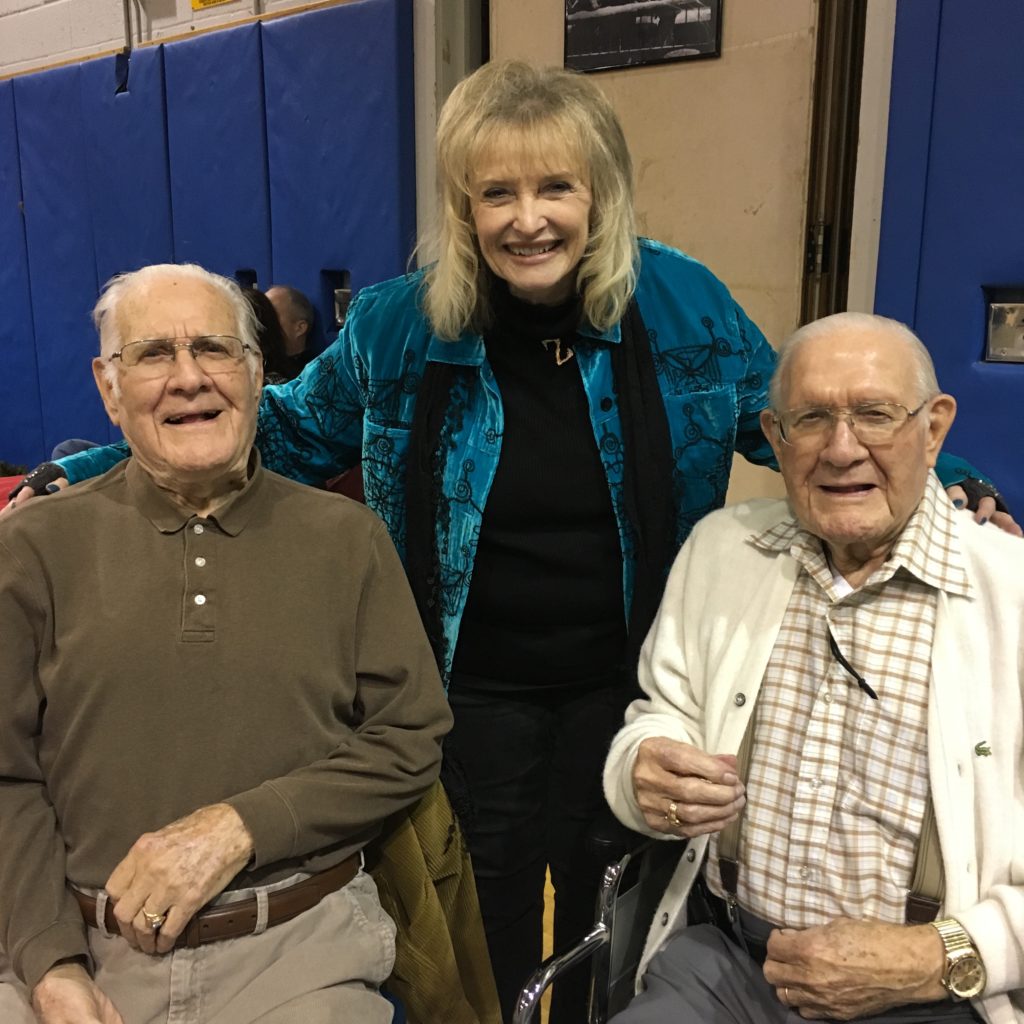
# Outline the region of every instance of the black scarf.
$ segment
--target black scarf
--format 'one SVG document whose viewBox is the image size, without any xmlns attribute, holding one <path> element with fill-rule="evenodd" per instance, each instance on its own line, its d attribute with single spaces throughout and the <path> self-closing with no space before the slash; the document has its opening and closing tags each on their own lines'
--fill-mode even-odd
<svg viewBox="0 0 1024 1024">
<path fill-rule="evenodd" d="M 676 550 L 676 512 L 674 502 L 674 467 L 668 421 L 655 370 L 649 336 L 634 298 L 621 324 L 622 342 L 611 346 L 613 381 L 618 398 L 624 451 L 623 504 L 636 555 L 636 570 L 624 661 L 633 677 L 639 650 L 657 610 L 669 566 Z M 446 427 L 452 389 L 460 372 L 471 372 L 448 363 L 427 363 L 420 386 L 410 434 L 406 489 L 406 566 L 412 590 L 439 667 L 443 670 L 448 654 L 442 627 L 442 580 L 437 545 L 437 520 L 448 515 L 442 485 L 449 444 Z M 515 336 L 531 342 L 556 337 L 569 347 L 576 347 L 581 304 L 577 297 L 557 307 L 534 306 L 514 298 L 503 281 L 490 292 L 497 325 L 484 335 Z"/>
</svg>

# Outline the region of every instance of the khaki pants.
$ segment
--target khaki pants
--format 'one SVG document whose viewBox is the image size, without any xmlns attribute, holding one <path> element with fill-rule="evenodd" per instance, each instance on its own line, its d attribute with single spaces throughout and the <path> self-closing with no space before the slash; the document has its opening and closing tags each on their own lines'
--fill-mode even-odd
<svg viewBox="0 0 1024 1024">
<path fill-rule="evenodd" d="M 394 926 L 380 906 L 373 880 L 361 871 L 350 883 L 296 918 L 256 934 L 154 957 L 133 950 L 120 935 L 106 936 L 96 929 L 89 929 L 90 949 L 96 964 L 96 982 L 112 1001 L 127 1024 L 353 1024 L 391 1024 L 392 1006 L 376 989 L 390 974 L 394 958 Z M 19 1003 L 28 1016 L 0 1015 L 3 1024 L 35 1022 L 22 993 Z"/>
<path fill-rule="evenodd" d="M 36 1024 L 36 1018 L 29 1005 L 27 992 L 23 984 L 16 977 L 5 954 L 0 950 L 0 1021 L 4 1024 Z"/>
</svg>

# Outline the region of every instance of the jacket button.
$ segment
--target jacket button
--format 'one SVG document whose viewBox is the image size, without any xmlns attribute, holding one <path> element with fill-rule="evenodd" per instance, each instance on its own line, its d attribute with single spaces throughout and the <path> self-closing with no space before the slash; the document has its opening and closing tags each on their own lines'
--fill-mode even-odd
<svg viewBox="0 0 1024 1024">
<path fill-rule="evenodd" d="M 613 407 L 613 400 L 609 397 L 603 397 L 600 403 L 600 407 L 603 412 L 609 412 Z"/>
<path fill-rule="evenodd" d="M 744 693 L 737 693 L 734 698 L 735 705 L 740 707 L 746 704 L 746 697 Z"/>
<path fill-rule="evenodd" d="M 669 916 L 668 912 L 664 912 L 661 918 L 661 923 L 663 927 L 668 925 L 669 920 Z"/>
</svg>

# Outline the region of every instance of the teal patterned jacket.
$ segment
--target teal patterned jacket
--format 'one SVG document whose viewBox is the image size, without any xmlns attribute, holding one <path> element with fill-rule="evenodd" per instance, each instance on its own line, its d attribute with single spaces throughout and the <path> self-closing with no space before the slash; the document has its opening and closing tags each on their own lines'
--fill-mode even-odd
<svg viewBox="0 0 1024 1024">
<path fill-rule="evenodd" d="M 367 504 L 383 518 L 400 554 L 405 555 L 405 462 L 418 387 L 427 361 L 448 362 L 460 367 L 442 436 L 449 446 L 436 531 L 441 574 L 442 623 L 448 652 L 453 652 L 468 593 L 483 512 L 499 459 L 504 421 L 500 394 L 480 336 L 469 333 L 452 342 L 434 336 L 421 310 L 422 271 L 362 289 L 353 301 L 340 337 L 294 381 L 264 388 L 256 440 L 266 467 L 300 481 L 318 484 L 361 462 Z M 773 454 L 758 425 L 775 359 L 772 348 L 718 279 L 700 263 L 674 249 L 642 239 L 636 296 L 650 339 L 656 372 L 668 416 L 675 465 L 671 481 L 677 512 L 676 541 L 680 546 L 698 519 L 724 503 L 734 451 L 757 464 L 774 465 Z M 595 438 L 605 470 L 624 554 L 622 580 L 627 616 L 634 577 L 633 539 L 622 506 L 623 456 L 622 433 L 612 376 L 610 348 L 622 340 L 618 324 L 604 333 L 583 326 L 568 372 L 581 372 Z M 127 451 L 122 445 L 87 451 L 60 461 L 72 482 L 103 472 Z"/>
<path fill-rule="evenodd" d="M 362 289 L 351 306 L 341 336 L 296 382 L 265 388 L 257 440 L 266 466 L 296 479 L 317 482 L 361 461 L 366 502 L 383 518 L 400 553 L 404 555 L 406 456 L 419 383 L 428 360 L 460 366 L 442 435 L 448 446 L 436 533 L 441 574 L 440 597 L 446 650 L 453 653 L 471 578 L 483 512 L 499 460 L 504 422 L 501 397 L 480 336 L 468 333 L 453 343 L 434 337 L 420 309 L 421 273 Z M 636 296 L 651 340 L 656 372 L 668 414 L 675 465 L 671 485 L 678 501 L 677 541 L 680 545 L 699 518 L 723 504 L 734 450 L 761 464 L 773 458 L 758 423 L 774 361 L 773 349 L 716 278 L 699 263 L 666 246 L 643 240 Z M 627 615 L 634 573 L 633 541 L 622 506 L 623 457 L 622 432 L 612 378 L 610 346 L 621 342 L 619 326 L 603 333 L 583 327 L 568 372 L 581 372 L 590 411 L 591 424 L 604 467 L 624 551 L 623 584 Z"/>
</svg>

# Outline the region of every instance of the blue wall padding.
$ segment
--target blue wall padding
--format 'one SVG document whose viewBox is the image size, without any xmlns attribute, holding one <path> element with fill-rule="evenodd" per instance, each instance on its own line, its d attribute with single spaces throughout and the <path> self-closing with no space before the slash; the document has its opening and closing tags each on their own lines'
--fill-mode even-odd
<svg viewBox="0 0 1024 1024">
<path fill-rule="evenodd" d="M 87 174 L 93 214 L 95 259 L 100 285 L 114 275 L 154 263 L 174 261 L 166 134 L 162 47 L 136 51 L 129 62 L 128 90 L 117 94 L 114 56 L 88 62 L 81 67 L 81 102 Z"/>
<path fill-rule="evenodd" d="M 108 438 L 108 422 L 94 384 L 89 362 L 96 353 L 96 342 L 88 320 L 98 290 L 93 241 L 93 222 L 87 178 L 83 173 L 84 145 L 80 98 L 81 67 L 71 66 L 13 79 L 21 164 L 36 353 L 43 418 L 44 447 L 48 450 L 67 437 Z"/>
<path fill-rule="evenodd" d="M 403 272 L 413 242 L 415 181 L 413 138 L 411 5 L 403 0 L 361 1 L 251 24 L 133 53 L 124 92 L 118 93 L 114 57 L 22 76 L 0 85 L 0 429 L 0 459 L 40 462 L 55 444 L 72 436 L 102 440 L 119 436 L 102 410 L 89 367 L 98 343 L 88 317 L 101 284 L 115 273 L 152 262 L 193 260 L 229 276 L 253 269 L 261 286 L 289 282 L 310 294 L 324 323 L 332 314 L 328 272 L 347 270 L 354 288 Z"/>
<path fill-rule="evenodd" d="M 410 170 L 413 164 L 413 125 L 411 5 L 385 0 L 366 0 L 266 22 L 262 27 L 273 245 L 273 282 L 293 285 L 313 297 L 328 287 L 321 270 L 350 270 L 352 289 L 402 273 L 415 237 L 415 203 Z M 331 340 L 334 332 L 328 323 L 326 333 Z"/>
<path fill-rule="evenodd" d="M 42 415 L 35 358 L 34 338 L 24 224 L 21 208 L 21 185 L 15 125 L 13 82 L 0 82 L 0 140 L 11 140 L 12 144 L 0 145 L 0 314 L 0 459 L 13 463 L 35 464 L 43 447 Z"/>
<path fill-rule="evenodd" d="M 969 7 L 948 0 L 936 5 L 899 4 L 876 307 L 879 312 L 909 320 L 933 354 L 941 385 L 957 398 L 960 411 L 946 447 L 974 462 L 996 480 L 1020 519 L 1024 511 L 1024 365 L 985 363 L 986 307 L 982 285 L 1024 285 L 1024 207 L 1019 200 L 1024 174 L 1024 134 L 1021 130 L 1019 99 L 1024 93 L 1024 62 L 1020 61 L 1019 42 L 1024 35 L 1024 9 L 1017 0 L 990 0 L 981 19 Z"/>
<path fill-rule="evenodd" d="M 918 274 L 926 190 L 907 187 L 927 179 L 934 80 L 941 10 L 937 4 L 903 4 L 898 7 L 891 85 L 885 185 L 883 192 L 883 213 L 876 279 L 875 309 L 912 326 L 915 318 Z M 896 153 L 900 154 L 898 162 L 890 158 Z"/>
<path fill-rule="evenodd" d="M 180 262 L 195 262 L 230 277 L 242 268 L 254 268 L 261 283 L 269 278 L 271 261 L 265 127 L 259 25 L 254 24 L 164 46 L 171 198 L 173 211 L 175 254 Z"/>
</svg>

